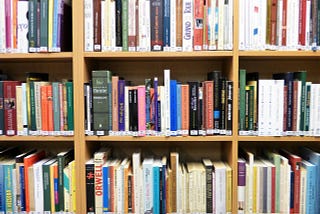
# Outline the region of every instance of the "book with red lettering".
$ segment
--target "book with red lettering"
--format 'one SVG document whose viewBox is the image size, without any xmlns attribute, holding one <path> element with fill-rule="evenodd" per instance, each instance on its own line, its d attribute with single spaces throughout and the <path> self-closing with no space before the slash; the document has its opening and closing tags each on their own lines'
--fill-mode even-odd
<svg viewBox="0 0 320 214">
<path fill-rule="evenodd" d="M 17 135 L 17 131 L 16 112 L 16 86 L 22 84 L 18 81 L 3 81 L 3 85 L 4 113 L 4 123 L 5 135 Z"/>
<path fill-rule="evenodd" d="M 204 127 L 207 135 L 213 135 L 214 124 L 213 121 L 213 100 L 214 102 L 213 95 L 213 89 L 214 85 L 213 81 L 205 81 L 203 84 L 204 89 L 203 91 L 204 103 L 203 107 L 204 109 L 203 113 L 204 117 Z"/>
<path fill-rule="evenodd" d="M 29 187 L 28 183 L 29 181 L 29 177 L 28 168 L 32 166 L 33 164 L 42 159 L 45 157 L 45 151 L 43 150 L 39 150 L 41 151 L 38 151 L 29 155 L 24 158 L 24 167 L 25 185 L 25 193 L 26 199 L 25 197 L 26 205 L 26 211 L 29 212 L 30 212 L 30 204 L 29 191 Z"/>
<path fill-rule="evenodd" d="M 196 51 L 201 51 L 203 46 L 203 28 L 204 10 L 204 1 L 198 0 L 194 0 L 194 12 L 193 16 L 194 22 L 193 21 L 194 30 L 193 45 L 193 49 Z"/>
<path fill-rule="evenodd" d="M 102 214 L 103 212 L 103 184 L 102 171 L 102 167 L 105 163 L 107 161 L 108 157 L 110 154 L 110 148 L 106 147 L 102 147 L 100 150 L 94 153 L 94 175 L 95 195 L 95 213 L 98 214 Z"/>
</svg>

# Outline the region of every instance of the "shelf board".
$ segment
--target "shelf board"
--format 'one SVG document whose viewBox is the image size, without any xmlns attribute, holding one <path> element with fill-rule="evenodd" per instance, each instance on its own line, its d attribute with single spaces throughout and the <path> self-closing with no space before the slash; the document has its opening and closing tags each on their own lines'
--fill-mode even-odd
<svg viewBox="0 0 320 214">
<path fill-rule="evenodd" d="M 3 135 L 1 136 L 0 137 L 0 142 L 3 141 L 7 142 L 8 141 L 42 141 L 46 142 L 48 141 L 57 142 L 74 141 L 74 136 L 7 136 Z"/>
<path fill-rule="evenodd" d="M 320 58 L 320 52 L 306 51 L 275 51 L 267 50 L 265 51 L 239 51 L 239 57 L 244 58 L 261 58 L 266 59 L 275 58 L 279 59 L 280 58 L 307 58 L 309 59 Z"/>
<path fill-rule="evenodd" d="M 185 142 L 183 141 L 190 142 L 207 142 L 214 141 L 221 142 L 232 141 L 234 137 L 230 136 L 188 136 L 184 137 L 180 136 L 175 137 L 155 136 L 136 137 L 128 136 L 86 136 L 86 141 L 111 141 L 109 142 L 116 141 L 120 141 L 127 142 L 131 141 L 134 142 L 138 141 L 151 142 L 165 142 L 169 141 L 176 142 Z"/>
<path fill-rule="evenodd" d="M 0 61 L 19 61 L 23 62 L 40 60 L 57 61 L 71 61 L 73 56 L 72 52 L 60 52 L 58 53 L 10 53 L 0 54 Z"/>
<path fill-rule="evenodd" d="M 264 142 L 320 142 L 320 137 L 308 136 L 280 136 L 282 137 L 274 136 L 238 136 L 238 140 L 239 142 L 243 141 L 248 142 L 259 142 L 257 141 Z"/>
<path fill-rule="evenodd" d="M 137 60 L 150 59 L 154 60 L 158 58 L 161 59 L 195 59 L 193 58 L 200 59 L 219 58 L 223 58 L 232 57 L 233 55 L 233 51 L 210 51 L 188 52 L 166 52 L 161 51 L 157 52 L 85 52 L 84 55 L 85 58 L 115 58 L 120 60 L 121 59 L 133 59 Z"/>
</svg>

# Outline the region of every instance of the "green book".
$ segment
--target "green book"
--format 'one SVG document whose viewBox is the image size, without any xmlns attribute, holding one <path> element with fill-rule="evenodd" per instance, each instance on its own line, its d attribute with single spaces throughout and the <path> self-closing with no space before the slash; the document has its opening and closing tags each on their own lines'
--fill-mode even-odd
<svg viewBox="0 0 320 214">
<path fill-rule="evenodd" d="M 63 171 L 64 169 L 68 164 L 70 162 L 73 160 L 74 160 L 74 150 L 72 149 L 70 150 L 58 153 L 57 155 L 58 165 L 58 188 L 59 206 L 59 210 L 55 210 L 58 211 L 64 211 L 64 175 Z"/>
<path fill-rule="evenodd" d="M 124 51 L 128 51 L 128 0 L 122 0 L 122 50 Z"/>
<path fill-rule="evenodd" d="M 40 0 L 40 52 L 48 52 L 48 0 Z"/>
<path fill-rule="evenodd" d="M 109 100 L 111 100 L 111 98 L 109 94 L 109 89 L 111 89 L 107 86 L 110 84 L 112 76 L 112 72 L 105 70 L 95 70 L 97 71 L 92 71 L 92 84 L 93 106 L 93 130 L 99 135 L 104 135 L 109 129 L 109 118 L 110 120 L 108 113 L 110 111 L 109 106 Z"/>
<path fill-rule="evenodd" d="M 67 102 L 67 130 L 69 131 L 73 131 L 74 129 L 74 113 L 73 106 L 74 108 L 73 101 L 73 82 L 68 81 L 68 82 L 65 83 L 66 88 Z"/>
<path fill-rule="evenodd" d="M 255 91 L 254 86 L 246 86 L 249 88 L 248 101 L 248 130 L 254 130 L 254 106 L 255 102 L 254 95 Z"/>
<path fill-rule="evenodd" d="M 299 72 L 294 72 L 294 79 L 297 80 L 301 81 L 301 96 L 300 98 L 298 96 L 298 100 L 299 98 L 301 102 L 300 103 L 300 126 L 299 130 L 301 131 L 305 131 L 306 129 L 306 82 L 307 72 L 305 71 L 297 71 Z"/>
<path fill-rule="evenodd" d="M 3 87 L 3 83 L 4 82 L 0 81 L 0 135 L 3 135 L 4 133 L 4 100 Z"/>
<path fill-rule="evenodd" d="M 311 87 L 312 83 L 310 82 L 306 82 L 306 102 L 305 119 L 305 131 L 309 131 L 310 125 L 310 107 L 311 91 Z"/>
<path fill-rule="evenodd" d="M 54 119 L 53 117 L 54 125 L 54 131 L 60 131 L 60 101 L 59 86 L 59 82 L 52 82 L 52 91 L 53 109 L 53 113 Z"/>
<path fill-rule="evenodd" d="M 245 130 L 245 122 L 246 104 L 245 100 L 246 86 L 246 70 L 244 69 L 240 69 L 239 72 L 239 130 Z"/>
<path fill-rule="evenodd" d="M 43 193 L 44 199 L 44 211 L 51 211 L 51 203 L 50 186 L 50 166 L 56 162 L 57 162 L 57 158 L 52 158 L 52 159 L 48 161 L 42 165 L 43 175 L 43 187 L 44 195 Z"/>
<path fill-rule="evenodd" d="M 36 112 L 35 95 L 35 86 L 34 81 L 32 81 L 28 83 L 28 87 L 27 92 L 28 90 L 28 114 L 29 130 L 32 131 L 37 131 L 36 120 Z"/>
<path fill-rule="evenodd" d="M 28 13 L 29 14 L 28 19 L 28 30 L 29 52 L 37 52 L 37 0 L 29 0 L 29 4 Z"/>
</svg>

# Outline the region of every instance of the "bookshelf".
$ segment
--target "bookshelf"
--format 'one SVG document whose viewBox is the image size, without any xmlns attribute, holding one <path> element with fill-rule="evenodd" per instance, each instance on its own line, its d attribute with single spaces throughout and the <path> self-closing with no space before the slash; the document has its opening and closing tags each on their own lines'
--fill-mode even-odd
<svg viewBox="0 0 320 214">
<path fill-rule="evenodd" d="M 71 147 L 75 148 L 75 154 L 77 178 L 77 213 L 86 213 L 85 163 L 100 146 L 109 145 L 115 149 L 115 153 L 121 155 L 121 149 L 126 148 L 122 152 L 130 154 L 137 149 L 145 150 L 166 154 L 170 151 L 176 149 L 191 156 L 191 159 L 197 159 L 206 156 L 216 160 L 226 160 L 232 168 L 232 214 L 237 211 L 237 170 L 238 150 L 239 146 L 259 148 L 269 147 L 290 148 L 297 148 L 302 145 L 308 145 L 319 149 L 319 138 L 306 136 L 274 137 L 240 136 L 238 132 L 238 87 L 239 80 L 238 69 L 244 67 L 249 71 L 257 71 L 263 76 L 268 77 L 277 71 L 289 70 L 302 68 L 308 71 L 308 78 L 315 82 L 320 82 L 320 77 L 317 70 L 320 66 L 320 53 L 308 51 L 238 51 L 238 38 L 239 32 L 238 15 L 238 1 L 234 1 L 234 51 L 173 52 L 84 52 L 83 11 L 83 3 L 74 3 L 72 9 L 73 23 L 73 48 L 72 52 L 51 53 L 5 54 L 0 54 L 1 69 L 5 70 L 17 79 L 21 79 L 25 76 L 21 68 L 31 70 L 50 73 L 50 77 L 54 79 L 68 78 L 73 79 L 74 87 L 74 136 L 15 136 L 11 137 L 0 136 L 1 145 L 9 146 L 13 143 L 22 146 L 60 150 Z M 83 84 L 89 80 L 91 70 L 106 67 L 133 81 L 142 81 L 145 77 L 162 76 L 163 69 L 171 68 L 173 78 L 177 77 L 183 81 L 195 79 L 204 80 L 207 72 L 215 68 L 224 71 L 224 75 L 234 82 L 233 105 L 233 132 L 231 136 L 164 137 L 143 137 L 85 136 L 84 119 L 84 99 Z"/>
</svg>

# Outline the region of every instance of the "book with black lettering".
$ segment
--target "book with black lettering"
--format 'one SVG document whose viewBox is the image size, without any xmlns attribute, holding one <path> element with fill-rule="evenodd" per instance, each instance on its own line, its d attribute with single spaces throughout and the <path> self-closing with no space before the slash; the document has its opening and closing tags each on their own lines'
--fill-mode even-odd
<svg viewBox="0 0 320 214">
<path fill-rule="evenodd" d="M 151 16 L 150 14 L 151 22 L 151 50 L 154 51 L 162 51 L 163 49 L 163 0 L 151 0 Z"/>
<path fill-rule="evenodd" d="M 195 136 L 199 135 L 199 113 L 198 115 L 199 107 L 198 99 L 199 95 L 199 82 L 188 82 L 189 86 L 190 102 L 190 122 L 189 135 L 191 136 Z"/>
<path fill-rule="evenodd" d="M 213 100 L 214 106 L 214 134 L 217 134 L 219 129 L 220 129 L 221 108 L 220 102 L 221 100 L 221 80 L 220 82 L 221 76 L 221 71 L 219 70 L 215 70 L 213 71 L 208 73 L 207 76 L 207 80 L 213 80 L 214 82 L 214 102 Z"/>
<path fill-rule="evenodd" d="M 92 72 L 92 85 L 93 107 L 93 129 L 96 133 L 98 135 L 103 135 L 108 134 L 109 128 L 109 115 L 112 110 L 113 109 L 109 109 L 109 105 L 108 105 L 110 97 L 109 96 L 109 84 L 111 81 L 112 74 L 110 71 L 106 70 L 95 70 L 93 71 Z"/>
<path fill-rule="evenodd" d="M 74 149 L 69 149 L 71 150 L 61 152 L 57 154 L 58 168 L 58 188 L 59 206 L 59 210 L 55 210 L 58 211 L 64 211 L 64 176 L 63 171 L 66 166 L 73 160 L 74 160 Z"/>
<path fill-rule="evenodd" d="M 203 164 L 205 168 L 206 174 L 206 213 L 212 213 L 213 211 L 213 204 L 214 202 L 213 200 L 212 183 L 213 185 L 212 181 L 213 165 L 211 160 L 207 158 L 204 158 L 202 161 Z"/>
<path fill-rule="evenodd" d="M 94 160 L 93 158 L 89 160 L 88 160 L 85 165 L 86 175 L 86 206 L 87 214 L 95 214 L 95 198 L 94 179 L 95 178 L 94 171 Z"/>
</svg>

